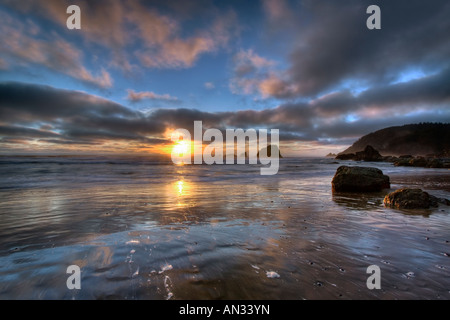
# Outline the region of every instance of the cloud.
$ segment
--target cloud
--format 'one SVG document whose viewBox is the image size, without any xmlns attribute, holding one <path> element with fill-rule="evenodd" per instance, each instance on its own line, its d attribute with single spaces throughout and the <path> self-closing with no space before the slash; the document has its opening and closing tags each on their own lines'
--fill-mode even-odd
<svg viewBox="0 0 450 320">
<path fill-rule="evenodd" d="M 7 137 L 26 137 L 32 140 L 38 138 L 53 138 L 52 143 L 59 141 L 70 141 L 75 144 L 76 140 L 82 144 L 91 143 L 102 143 L 110 141 L 140 141 L 148 143 L 154 142 L 152 135 L 164 132 L 165 128 L 156 121 L 146 117 L 141 113 L 131 110 L 121 105 L 96 96 L 90 95 L 82 92 L 57 89 L 47 86 L 10 82 L 0 84 L 0 135 Z M 45 130 L 36 128 L 47 128 Z"/>
<path fill-rule="evenodd" d="M 351 0 L 343 3 L 329 0 L 317 1 L 304 1 L 296 3 L 285 1 L 263 0 L 262 6 L 267 19 L 269 32 L 276 29 L 277 42 L 285 48 L 288 65 L 282 69 L 272 66 L 263 71 L 246 59 L 246 63 L 235 63 L 234 76 L 229 86 L 233 93 L 251 95 L 258 94 L 265 98 L 274 97 L 279 99 L 306 98 L 314 99 L 330 92 L 339 91 L 344 87 L 351 90 L 353 86 L 370 87 L 393 83 L 402 74 L 413 68 L 424 74 L 436 73 L 450 65 L 450 41 L 447 30 L 450 30 L 450 2 L 443 0 L 437 0 L 431 7 L 419 0 L 404 0 L 384 2 L 380 5 L 382 13 L 382 30 L 368 30 L 366 26 L 366 8 L 372 3 L 368 1 Z"/>
<path fill-rule="evenodd" d="M 139 51 L 137 55 L 141 63 L 145 66 L 151 68 L 185 68 L 192 67 L 200 55 L 207 52 L 213 52 L 216 48 L 216 44 L 211 38 L 197 37 L 186 39 L 176 39 L 163 43 L 161 46 L 153 47 Z"/>
<path fill-rule="evenodd" d="M 18 122 L 21 123 L 30 123 L 36 120 L 43 121 L 48 121 L 58 123 L 58 119 L 74 119 L 80 115 L 88 117 L 102 116 L 119 117 L 128 117 L 135 116 L 136 113 L 118 104 L 99 97 L 81 92 L 75 91 L 56 89 L 50 86 L 12 82 L 0 83 L 0 123 Z"/>
<path fill-rule="evenodd" d="M 327 118 L 332 117 L 345 116 L 350 114 L 366 118 L 370 118 L 393 115 L 394 113 L 406 114 L 415 112 L 419 110 L 432 110 L 445 109 L 447 104 L 450 103 L 450 91 L 448 91 L 448 84 L 450 81 L 450 67 L 436 74 L 401 83 L 380 85 L 366 90 L 357 95 L 352 94 L 349 90 L 342 90 L 326 94 L 310 101 L 310 105 L 320 117 Z"/>
<path fill-rule="evenodd" d="M 230 81 L 230 90 L 235 94 L 247 94 L 245 95 L 257 94 L 263 99 L 273 97 L 281 99 L 287 99 L 295 97 L 299 94 L 299 89 L 297 85 L 291 82 L 287 73 L 283 70 L 277 69 L 277 62 L 260 56 L 251 49 L 247 50 L 242 50 L 233 56 L 233 76 Z"/>
<path fill-rule="evenodd" d="M 138 7 L 130 14 L 140 33 L 143 40 L 143 48 L 137 51 L 136 55 L 144 66 L 151 68 L 191 68 L 202 54 L 215 52 L 220 48 L 225 47 L 235 29 L 236 21 L 236 15 L 231 11 L 217 16 L 206 28 L 197 30 L 192 36 L 186 37 L 181 36 L 180 27 L 176 21 L 167 16 L 161 16 L 147 17 L 155 13 L 144 12 L 141 8 Z M 135 7 L 138 3 L 133 3 Z"/>
<path fill-rule="evenodd" d="M 0 135 L 3 136 L 11 137 L 30 138 L 53 137 L 60 137 L 57 133 L 39 130 L 31 128 L 26 127 L 14 126 L 10 126 L 6 125 L 4 126 L 0 126 Z"/>
<path fill-rule="evenodd" d="M 5 60 L 0 57 L 0 70 L 7 70 L 8 68 L 8 64 Z"/>
<path fill-rule="evenodd" d="M 143 66 L 150 68 L 187 68 L 192 67 L 202 54 L 215 52 L 220 48 L 225 48 L 230 38 L 237 33 L 237 15 L 231 10 L 221 12 L 211 7 L 208 12 L 204 12 L 204 16 L 210 17 L 204 26 L 188 31 L 181 26 L 177 16 L 181 12 L 174 10 L 172 6 L 166 4 L 165 13 L 160 12 L 163 4 L 136 0 L 126 1 L 113 1 L 101 0 L 95 1 L 79 0 L 76 4 L 80 6 L 82 13 L 82 31 L 81 36 L 91 44 L 99 45 L 108 50 L 112 57 L 111 65 L 129 72 L 138 68 L 133 62 L 136 57 Z M 74 1 L 64 0 L 51 0 L 38 3 L 32 0 L 24 0 L 20 2 L 5 0 L 4 4 L 18 11 L 46 18 L 65 28 L 67 16 L 66 9 Z M 196 15 L 195 11 L 190 13 Z"/>
<path fill-rule="evenodd" d="M 92 85 L 102 88 L 110 88 L 112 85 L 112 80 L 110 74 L 102 68 L 99 75 L 94 75 L 83 66 L 83 53 L 71 44 L 55 34 L 40 34 L 38 29 L 35 28 L 30 20 L 24 23 L 0 11 L 0 18 L 3 22 L 0 26 L 0 33 L 9 35 L 0 42 L 0 52 L 3 56 L 2 60 L 4 65 L 25 65 L 32 64 L 44 66 L 50 69 L 64 74 Z M 39 38 L 29 36 L 28 28 L 31 28 L 32 32 L 39 35 Z"/>
<path fill-rule="evenodd" d="M 141 101 L 145 99 L 156 100 L 161 100 L 171 102 L 179 102 L 179 99 L 168 94 L 164 94 L 160 95 L 150 91 L 139 92 L 129 89 L 128 92 L 127 99 L 132 102 L 137 102 Z"/>
<path fill-rule="evenodd" d="M 289 81 L 284 80 L 282 77 L 275 73 L 270 73 L 268 76 L 262 79 L 258 83 L 258 89 L 263 98 L 273 97 L 285 99 L 283 98 L 290 98 L 296 96 L 298 93 L 298 87 L 294 84 L 289 83 Z"/>
<path fill-rule="evenodd" d="M 215 88 L 215 86 L 213 82 L 205 82 L 204 85 L 205 88 L 209 90 L 211 90 Z"/>
<path fill-rule="evenodd" d="M 342 141 L 342 139 L 356 138 L 373 131 L 392 125 L 402 125 L 406 123 L 425 122 L 450 122 L 450 110 L 447 106 L 450 102 L 450 92 L 447 87 L 450 82 L 450 67 L 435 74 L 406 82 L 393 84 L 385 84 L 369 88 L 357 94 L 345 89 L 324 94 L 313 99 L 300 102 L 284 103 L 275 108 L 256 111 L 257 110 L 238 111 L 227 115 L 227 125 L 279 128 L 285 136 L 312 141 L 328 141 Z"/>
<path fill-rule="evenodd" d="M 246 50 L 241 50 L 233 56 L 233 76 L 230 81 L 230 90 L 235 94 L 250 94 L 261 93 L 265 98 L 266 94 L 263 90 L 268 90 L 268 82 L 276 76 L 272 71 L 276 63 L 275 61 L 262 57 L 256 53 L 251 49 Z"/>
<path fill-rule="evenodd" d="M 339 86 L 347 80 L 352 80 L 371 85 L 389 82 L 400 72 L 412 66 L 419 66 L 425 70 L 434 70 L 450 63 L 450 43 L 446 30 L 450 29 L 450 4 L 446 1 L 435 1 L 432 6 L 426 6 L 421 0 L 407 1 L 382 2 L 382 30 L 370 31 L 364 26 L 368 15 L 364 14 L 369 2 L 354 1 L 339 3 L 330 1 L 310 2 L 308 9 L 316 17 L 307 28 L 299 33 L 296 46 L 290 56 L 291 65 L 289 68 L 290 82 L 299 88 L 299 94 L 308 96 L 316 95 Z"/>
<path fill-rule="evenodd" d="M 245 73 L 242 74 L 238 72 L 242 66 L 248 66 L 252 67 L 257 70 L 274 66 L 277 62 L 262 57 L 255 53 L 251 48 L 247 50 L 241 50 L 235 55 L 233 59 L 236 66 L 234 71 L 239 75 L 244 75 Z"/>
<path fill-rule="evenodd" d="M 95 142 L 85 141 L 79 141 L 60 139 L 39 139 L 38 142 L 47 144 L 64 145 L 97 145 L 99 144 Z"/>
<path fill-rule="evenodd" d="M 124 26 L 126 14 L 126 8 L 121 1 L 109 1 L 105 0 L 89 1 L 77 0 L 76 4 L 80 7 L 82 15 L 82 35 L 90 41 L 104 45 L 113 50 L 118 50 L 126 45 L 129 40 L 129 35 Z M 1 2 L 11 8 L 35 18 L 38 17 L 43 17 L 58 24 L 62 28 L 66 29 L 66 21 L 68 16 L 66 10 L 68 6 L 75 3 L 69 0 L 50 0 L 39 2 L 32 0 L 24 0 L 19 3 L 13 0 L 4 0 Z"/>
<path fill-rule="evenodd" d="M 297 24 L 296 21 L 298 18 L 295 13 L 288 1 L 284 0 L 264 0 L 262 1 L 264 13 L 266 14 L 270 28 L 269 31 L 273 32 L 274 30 L 279 31 L 285 30 L 287 28 L 292 28 L 292 26 Z"/>
<path fill-rule="evenodd" d="M 22 141 L 66 145 L 102 145 L 121 141 L 132 145 L 138 143 L 149 146 L 169 143 L 167 133 L 177 128 L 192 130 L 194 121 L 202 121 L 204 128 L 217 128 L 221 130 L 228 128 L 256 128 L 279 129 L 282 141 L 292 141 L 322 143 L 348 143 L 349 139 L 355 139 L 372 131 L 392 125 L 400 125 L 417 122 L 450 122 L 450 109 L 445 107 L 450 101 L 450 93 L 446 89 L 450 76 L 450 70 L 446 70 L 441 73 L 408 82 L 382 86 L 364 91 L 357 96 L 348 91 L 330 93 L 310 101 L 285 103 L 273 108 L 258 110 L 246 110 L 219 112 L 209 112 L 193 109 L 180 108 L 170 109 L 155 109 L 146 114 L 133 110 L 114 102 L 78 91 L 62 90 L 47 86 L 12 82 L 0 83 L 0 131 L 1 143 L 11 145 L 11 141 Z"/>
</svg>

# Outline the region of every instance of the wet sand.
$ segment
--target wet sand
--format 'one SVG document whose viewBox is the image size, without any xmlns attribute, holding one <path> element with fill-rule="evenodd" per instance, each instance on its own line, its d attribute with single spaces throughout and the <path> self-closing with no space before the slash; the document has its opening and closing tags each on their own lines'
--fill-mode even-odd
<svg viewBox="0 0 450 320">
<path fill-rule="evenodd" d="M 15 182 L 1 185 L 0 216 L 0 299 L 288 299 L 450 299 L 450 207 L 441 205 L 435 210 L 407 211 L 384 208 L 382 201 L 386 192 L 367 194 L 332 194 L 330 181 L 339 164 L 309 160 L 285 160 L 277 178 L 265 178 L 255 174 L 260 169 L 243 166 L 186 166 L 182 167 L 127 164 L 111 164 L 107 170 L 104 164 L 85 166 L 78 164 L 40 164 L 26 184 L 19 176 L 25 172 L 18 167 Z M 414 175 L 396 168 L 381 167 L 391 177 L 392 187 L 419 186 L 435 195 L 449 198 L 450 177 L 448 171 L 436 169 Z M 68 290 L 66 286 L 66 268 L 73 263 L 81 267 L 81 290 Z M 381 290 L 368 290 L 366 268 L 377 264 L 381 270 Z"/>
</svg>

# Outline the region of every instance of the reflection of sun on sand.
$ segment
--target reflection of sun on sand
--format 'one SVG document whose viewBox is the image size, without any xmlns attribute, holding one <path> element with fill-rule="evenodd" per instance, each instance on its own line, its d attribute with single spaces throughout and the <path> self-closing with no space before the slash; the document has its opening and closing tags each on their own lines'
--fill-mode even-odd
<svg viewBox="0 0 450 320">
<path fill-rule="evenodd" d="M 185 207 L 189 205 L 188 201 L 190 200 L 186 197 L 189 197 L 191 189 L 191 184 L 183 180 L 179 180 L 171 184 L 170 192 L 172 198 L 176 199 L 176 203 L 177 207 Z"/>
<path fill-rule="evenodd" d="M 181 180 L 177 182 L 178 190 L 178 195 L 181 196 L 183 195 L 184 181 Z"/>
</svg>

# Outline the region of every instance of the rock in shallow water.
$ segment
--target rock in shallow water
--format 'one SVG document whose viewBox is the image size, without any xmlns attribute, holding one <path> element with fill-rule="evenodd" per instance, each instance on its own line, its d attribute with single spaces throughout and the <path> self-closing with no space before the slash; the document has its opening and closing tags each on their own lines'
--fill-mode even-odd
<svg viewBox="0 0 450 320">
<path fill-rule="evenodd" d="M 385 196 L 384 201 L 385 206 L 398 209 L 427 209 L 431 207 L 437 207 L 439 199 L 425 192 L 420 189 L 415 189 L 403 188 L 392 192 Z"/>
<path fill-rule="evenodd" d="M 332 181 L 332 190 L 336 192 L 375 192 L 380 191 L 385 188 L 390 188 L 390 180 L 388 176 L 383 174 L 383 172 L 379 169 L 371 167 L 346 166 L 342 166 L 337 169 Z"/>
</svg>

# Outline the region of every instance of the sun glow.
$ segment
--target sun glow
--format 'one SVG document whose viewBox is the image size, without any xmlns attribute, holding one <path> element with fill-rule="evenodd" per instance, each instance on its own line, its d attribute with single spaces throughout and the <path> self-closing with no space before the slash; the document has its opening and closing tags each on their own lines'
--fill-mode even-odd
<svg viewBox="0 0 450 320">
<path fill-rule="evenodd" d="M 185 154 L 189 153 L 191 147 L 191 143 L 186 141 L 178 141 L 173 147 L 171 152 L 180 156 L 184 156 Z"/>
</svg>

